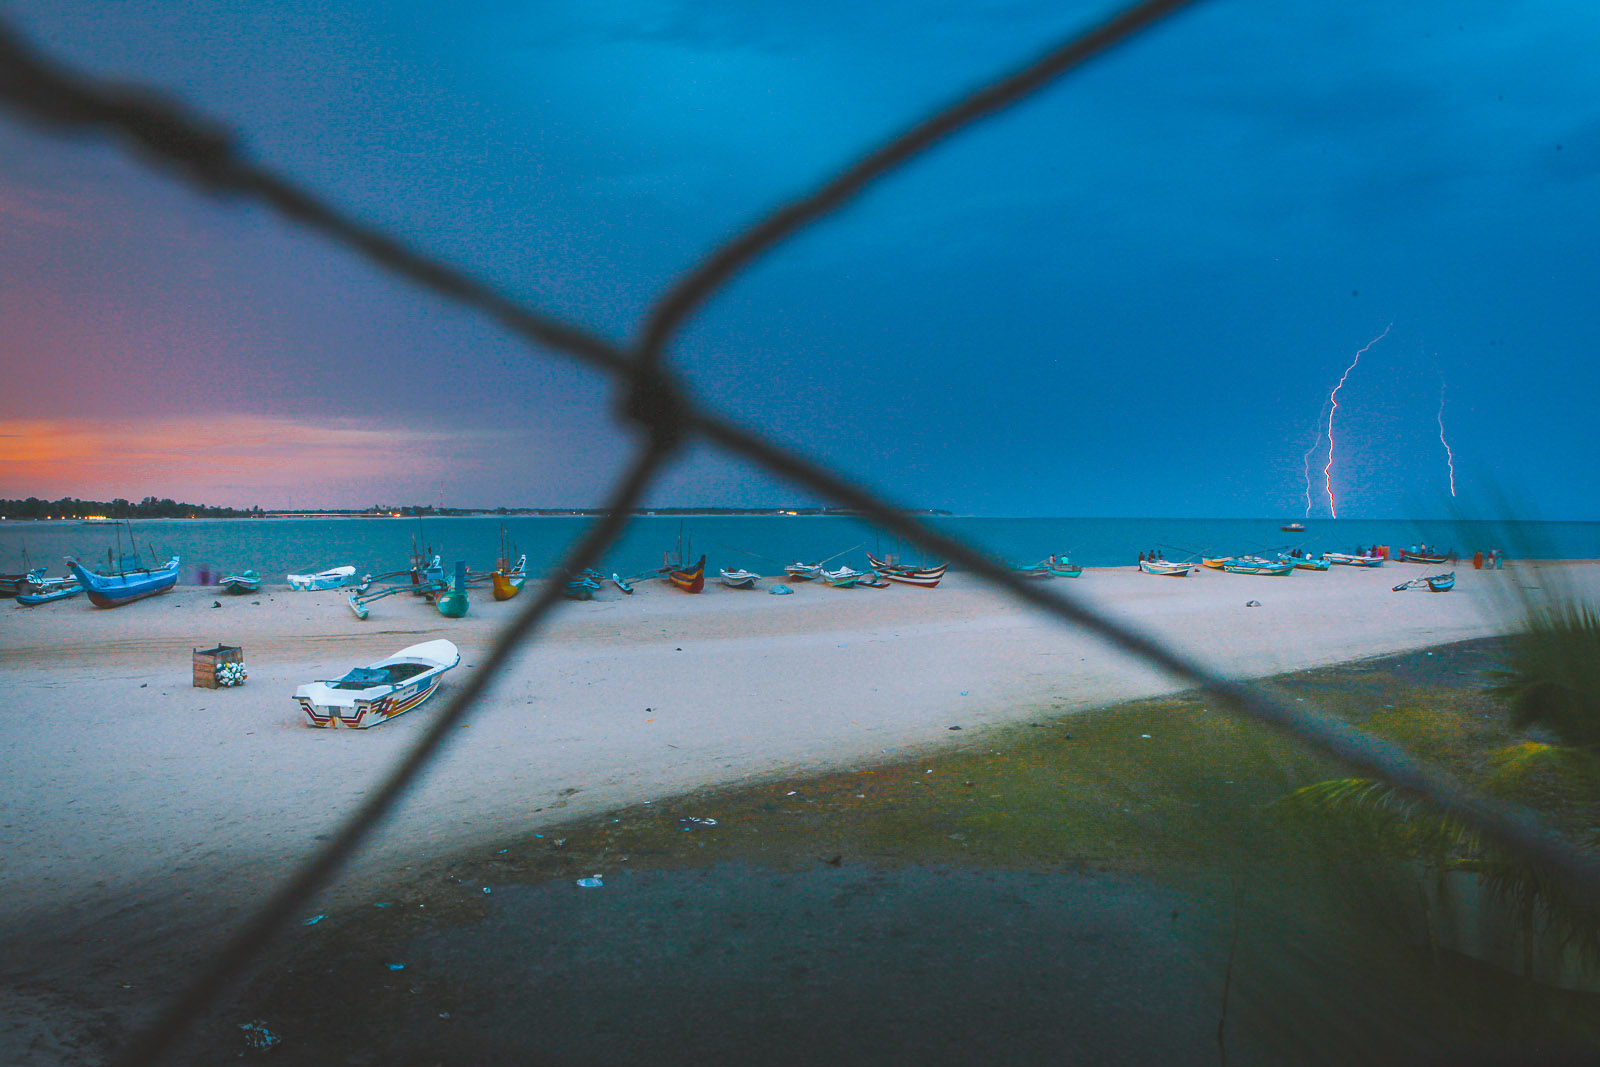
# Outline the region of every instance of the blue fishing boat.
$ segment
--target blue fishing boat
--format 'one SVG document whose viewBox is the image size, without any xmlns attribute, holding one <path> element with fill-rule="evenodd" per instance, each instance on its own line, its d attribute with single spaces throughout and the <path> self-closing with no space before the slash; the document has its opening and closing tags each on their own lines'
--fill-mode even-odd
<svg viewBox="0 0 1600 1067">
<path fill-rule="evenodd" d="M 67 578 L 47 579 L 41 578 L 34 584 L 32 591 L 15 595 L 18 605 L 29 607 L 66 599 L 79 595 L 83 592 L 83 586 L 77 578 Z"/>
<path fill-rule="evenodd" d="M 108 575 L 96 574 L 85 569 L 73 559 L 68 561 L 71 570 L 94 605 L 103 608 L 118 606 L 150 596 L 168 592 L 175 586 L 178 575 L 179 557 L 174 556 L 160 568 L 122 571 Z"/>
</svg>

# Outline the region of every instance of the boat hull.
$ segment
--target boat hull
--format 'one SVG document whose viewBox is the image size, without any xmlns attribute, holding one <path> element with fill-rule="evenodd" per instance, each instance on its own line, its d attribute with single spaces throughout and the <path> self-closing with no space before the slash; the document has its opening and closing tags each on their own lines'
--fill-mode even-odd
<svg viewBox="0 0 1600 1067">
<path fill-rule="evenodd" d="M 1139 567 L 1144 573 L 1161 576 L 1186 577 L 1193 571 L 1200 568 L 1198 564 L 1170 563 L 1162 561 L 1153 562 L 1148 560 L 1144 560 L 1139 562 Z"/>
<path fill-rule="evenodd" d="M 724 585 L 730 588 L 741 589 L 753 588 L 760 575 L 751 572 L 742 570 L 721 570 L 719 574 L 719 581 Z"/>
<path fill-rule="evenodd" d="M 70 568 L 90 600 L 96 607 L 107 608 L 119 606 L 141 599 L 170 592 L 177 581 L 179 558 L 173 556 L 165 566 L 156 570 L 123 573 L 109 576 L 91 573 L 74 561 L 70 563 Z"/>
<path fill-rule="evenodd" d="M 948 564 L 921 568 L 900 564 L 891 564 L 868 553 L 869 566 L 881 577 L 899 583 L 917 585 L 931 588 L 936 587 L 945 575 Z"/>
<path fill-rule="evenodd" d="M 1228 573 L 1264 576 L 1284 576 L 1291 575 L 1296 568 L 1293 563 L 1273 564 L 1248 564 L 1235 562 L 1226 564 L 1221 568 Z"/>
<path fill-rule="evenodd" d="M 286 581 L 291 589 L 297 591 L 315 591 L 342 588 L 356 585 L 355 566 L 347 565 L 308 575 L 292 574 L 286 575 Z"/>
<path fill-rule="evenodd" d="M 497 601 L 505 601 L 513 598 L 521 592 L 525 581 L 525 576 L 507 574 L 497 570 L 491 573 L 491 586 L 493 598 Z"/>
<path fill-rule="evenodd" d="M 668 569 L 665 575 L 668 581 L 687 593 L 699 593 L 703 591 L 705 582 L 705 567 L 706 557 L 702 556 L 694 567 L 685 569 Z"/>
<path fill-rule="evenodd" d="M 74 597 L 84 592 L 81 583 L 69 580 L 60 580 L 63 584 L 43 588 L 35 592 L 17 594 L 15 599 L 20 606 L 31 607 Z"/>
<path fill-rule="evenodd" d="M 293 697 L 313 727 L 363 729 L 378 725 L 420 705 L 436 692 L 444 673 L 459 663 L 459 650 L 451 641 L 438 640 L 408 647 L 392 656 L 358 670 L 389 673 L 393 667 L 402 670 L 421 669 L 405 678 L 364 688 L 348 688 L 344 682 L 314 682 L 299 687 Z"/>
<path fill-rule="evenodd" d="M 241 595 L 259 592 L 262 579 L 255 571 L 248 571 L 243 574 L 225 576 L 218 582 L 224 592 L 234 595 Z"/>
</svg>

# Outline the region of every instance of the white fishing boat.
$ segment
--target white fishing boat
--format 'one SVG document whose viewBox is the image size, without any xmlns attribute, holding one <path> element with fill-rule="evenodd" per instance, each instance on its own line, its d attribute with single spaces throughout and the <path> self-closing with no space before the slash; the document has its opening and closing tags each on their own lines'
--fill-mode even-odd
<svg viewBox="0 0 1600 1067">
<path fill-rule="evenodd" d="M 751 589 L 760 576 L 756 573 L 741 569 L 724 569 L 719 570 L 719 580 L 722 584 L 731 588 Z"/>
<path fill-rule="evenodd" d="M 356 585 L 356 569 L 352 564 L 324 570 L 313 574 L 287 574 L 286 579 L 292 590 L 301 591 L 337 589 Z"/>
<path fill-rule="evenodd" d="M 822 574 L 822 567 L 821 563 L 811 564 L 803 563 L 798 561 L 787 565 L 784 569 L 786 574 L 792 580 L 802 581 L 806 580 L 819 579 Z"/>
<path fill-rule="evenodd" d="M 294 697 L 314 727 L 369 729 L 419 705 L 435 692 L 444 673 L 460 662 L 459 650 L 453 642 L 441 639 L 407 647 L 393 655 L 362 667 L 353 668 L 340 679 L 308 683 L 297 688 Z"/>
<path fill-rule="evenodd" d="M 1139 568 L 1145 573 L 1158 575 L 1183 577 L 1198 569 L 1198 564 L 1187 562 L 1170 562 L 1162 560 L 1146 560 L 1139 560 Z"/>
</svg>

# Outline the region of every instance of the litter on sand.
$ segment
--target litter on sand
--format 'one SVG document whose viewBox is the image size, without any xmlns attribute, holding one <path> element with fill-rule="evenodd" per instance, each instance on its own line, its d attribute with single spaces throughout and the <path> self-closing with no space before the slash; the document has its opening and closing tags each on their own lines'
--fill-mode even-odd
<svg viewBox="0 0 1600 1067">
<path fill-rule="evenodd" d="M 280 1038 L 269 1030 L 263 1021 L 258 1020 L 249 1022 L 237 1024 L 244 1033 L 245 1043 L 252 1048 L 264 1051 L 270 1049 L 280 1042 Z"/>
</svg>

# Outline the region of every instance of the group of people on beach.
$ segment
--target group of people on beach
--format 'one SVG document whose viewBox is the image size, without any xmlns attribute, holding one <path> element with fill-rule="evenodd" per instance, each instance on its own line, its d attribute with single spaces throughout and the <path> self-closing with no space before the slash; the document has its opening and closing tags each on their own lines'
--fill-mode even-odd
<svg viewBox="0 0 1600 1067">
<path fill-rule="evenodd" d="M 1498 549 L 1492 549 L 1487 552 L 1480 550 L 1474 553 L 1473 560 L 1474 569 L 1503 569 L 1504 553 Z"/>
</svg>

